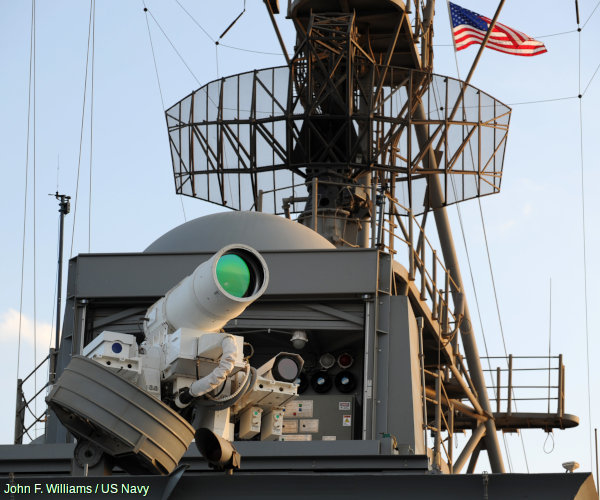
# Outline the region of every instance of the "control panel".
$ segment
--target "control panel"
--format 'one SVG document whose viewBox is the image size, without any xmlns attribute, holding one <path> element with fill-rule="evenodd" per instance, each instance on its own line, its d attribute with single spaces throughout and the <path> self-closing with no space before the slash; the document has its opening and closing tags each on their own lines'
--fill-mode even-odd
<svg viewBox="0 0 600 500">
<path fill-rule="evenodd" d="M 285 405 L 283 413 L 283 423 L 281 441 L 343 440 L 352 440 L 355 422 L 355 395 L 333 395 L 319 395 L 301 396 Z"/>
</svg>

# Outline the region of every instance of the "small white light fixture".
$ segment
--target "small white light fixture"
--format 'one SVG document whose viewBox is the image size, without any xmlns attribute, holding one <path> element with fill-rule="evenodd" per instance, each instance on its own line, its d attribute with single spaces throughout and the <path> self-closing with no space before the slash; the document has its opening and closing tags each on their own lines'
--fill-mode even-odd
<svg viewBox="0 0 600 500">
<path fill-rule="evenodd" d="M 568 462 L 562 463 L 563 468 L 565 469 L 567 473 L 574 473 L 572 472 L 580 467 L 580 465 L 578 462 L 574 461 L 570 461 Z"/>
<path fill-rule="evenodd" d="M 295 349 L 299 350 L 303 349 L 308 341 L 308 338 L 306 332 L 302 330 L 295 330 L 293 333 L 291 340 L 292 344 Z"/>
</svg>

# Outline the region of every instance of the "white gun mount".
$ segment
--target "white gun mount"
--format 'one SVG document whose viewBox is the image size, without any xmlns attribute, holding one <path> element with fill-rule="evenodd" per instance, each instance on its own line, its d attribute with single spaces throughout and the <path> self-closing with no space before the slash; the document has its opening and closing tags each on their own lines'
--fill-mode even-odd
<svg viewBox="0 0 600 500">
<path fill-rule="evenodd" d="M 260 434 L 260 440 L 277 440 L 282 433 L 283 405 L 297 395 L 297 382 L 304 362 L 298 354 L 279 353 L 261 367 L 253 368 L 244 353 L 244 337 L 223 332 L 222 327 L 238 316 L 266 291 L 269 279 L 267 264 L 257 251 L 247 245 L 235 244 L 224 247 L 177 284 L 147 310 L 144 325 L 144 339 L 139 346 L 134 335 L 105 330 L 84 348 L 83 355 L 102 366 L 102 390 L 105 407 L 122 405 L 123 399 L 137 400 L 136 405 L 154 404 L 147 399 L 161 400 L 165 409 L 188 426 L 181 453 L 173 453 L 172 461 L 175 466 L 198 429 L 208 430 L 224 440 L 234 440 L 235 423 L 239 422 L 238 439 L 250 439 Z M 111 427 L 98 420 L 98 412 L 75 405 L 66 392 L 86 392 L 88 384 L 61 377 L 48 398 L 49 404 L 56 409 L 60 419 L 78 438 L 90 441 L 106 453 L 114 456 L 116 452 L 107 445 L 107 441 L 125 440 L 114 427 L 100 437 L 88 432 L 83 420 L 96 427 Z M 61 413 L 63 408 L 77 417 L 77 426 Z M 171 471 L 171 467 L 164 464 L 149 469 L 155 472 Z M 79 359 L 71 368 L 70 373 L 86 369 Z M 119 394 L 111 387 L 111 379 L 118 376 Z M 152 439 L 152 429 L 141 429 L 145 439 Z M 135 443 L 130 443 L 127 452 L 136 454 Z M 145 461 L 157 462 L 151 453 L 146 453 Z M 122 380 L 128 381 L 125 391 L 132 393 L 125 397 Z M 98 395 L 90 394 L 89 401 Z"/>
</svg>

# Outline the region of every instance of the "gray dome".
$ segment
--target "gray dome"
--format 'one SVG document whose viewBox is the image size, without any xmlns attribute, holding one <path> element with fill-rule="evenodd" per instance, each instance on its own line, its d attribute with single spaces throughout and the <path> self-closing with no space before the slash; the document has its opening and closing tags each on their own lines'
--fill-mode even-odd
<svg viewBox="0 0 600 500">
<path fill-rule="evenodd" d="M 145 252 L 164 253 L 207 252 L 215 252 L 226 245 L 236 243 L 246 244 L 259 251 L 274 250 L 321 249 L 335 249 L 334 245 L 314 231 L 300 224 L 278 216 L 264 213 L 231 211 L 213 214 L 189 221 L 171 230 L 160 237 L 147 247 Z"/>
</svg>

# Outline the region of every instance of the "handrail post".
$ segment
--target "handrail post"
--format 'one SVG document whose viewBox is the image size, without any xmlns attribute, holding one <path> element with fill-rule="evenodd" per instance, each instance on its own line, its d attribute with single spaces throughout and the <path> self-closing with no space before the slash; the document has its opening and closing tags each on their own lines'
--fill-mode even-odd
<svg viewBox="0 0 600 500">
<path fill-rule="evenodd" d="M 445 303 L 444 308 L 444 312 L 442 320 L 443 322 L 443 329 L 442 331 L 443 335 L 447 335 L 449 331 L 449 324 L 448 317 L 450 308 L 449 307 L 449 295 L 450 283 L 449 285 L 450 276 L 448 271 L 446 271 L 445 276 L 445 286 L 444 301 Z"/>
<path fill-rule="evenodd" d="M 441 446 L 441 375 L 441 371 L 438 370 L 437 375 L 435 388 L 436 392 L 435 424 L 436 430 L 434 450 L 434 463 L 435 467 L 439 470 L 441 469 L 441 454 L 440 450 Z"/>
<path fill-rule="evenodd" d="M 424 346 L 423 339 L 424 319 L 421 317 L 416 318 L 419 334 L 419 352 L 421 375 L 422 393 L 423 415 L 424 444 L 425 448 L 427 448 L 427 431 L 428 427 L 427 404 L 426 390 L 425 371 Z"/>
<path fill-rule="evenodd" d="M 512 373 L 513 359 L 513 355 L 511 354 L 509 355 L 508 372 L 508 390 L 507 411 L 508 415 L 512 415 Z"/>
<path fill-rule="evenodd" d="M 563 358 L 562 354 L 559 355 L 558 378 L 558 415 L 561 419 L 563 417 L 564 409 L 564 371 Z"/>
<path fill-rule="evenodd" d="M 432 302 L 433 300 L 432 309 L 432 317 L 434 320 L 438 319 L 437 312 L 437 300 L 438 302 L 437 293 L 437 251 L 433 249 L 433 253 L 432 260 L 433 258 L 432 266 L 433 264 L 432 273 L 432 289 L 433 293 Z"/>
<path fill-rule="evenodd" d="M 415 276 L 414 248 L 413 221 L 413 216 L 412 209 L 408 209 L 409 227 L 409 242 L 408 246 L 409 252 L 409 280 L 414 282 Z"/>
<path fill-rule="evenodd" d="M 377 202 L 377 184 L 372 182 L 376 179 L 371 179 L 371 239 L 371 243 L 370 248 L 377 248 Z"/>
<path fill-rule="evenodd" d="M 501 371 L 500 367 L 497 367 L 497 378 L 496 385 L 497 383 L 496 389 L 497 409 L 497 413 L 500 413 L 501 407 Z"/>
<path fill-rule="evenodd" d="M 421 246 L 421 254 L 420 258 L 421 262 L 421 283 L 420 300 L 425 301 L 427 297 L 426 294 L 426 274 L 425 253 L 426 255 L 424 240 Z M 423 231 L 423 229 L 420 230 Z"/>
<path fill-rule="evenodd" d="M 317 233 L 318 225 L 317 213 L 318 207 L 318 179 L 315 177 L 313 177 L 312 182 L 312 222 L 313 230 Z"/>
<path fill-rule="evenodd" d="M 16 398 L 15 417 L 14 440 L 14 444 L 22 444 L 24 431 L 25 409 L 24 396 L 22 388 L 23 382 L 22 378 L 17 380 Z"/>
<path fill-rule="evenodd" d="M 449 404 L 448 410 L 449 414 L 448 423 L 448 463 L 451 475 L 453 472 L 453 444 L 454 422 L 454 404 Z"/>
</svg>

